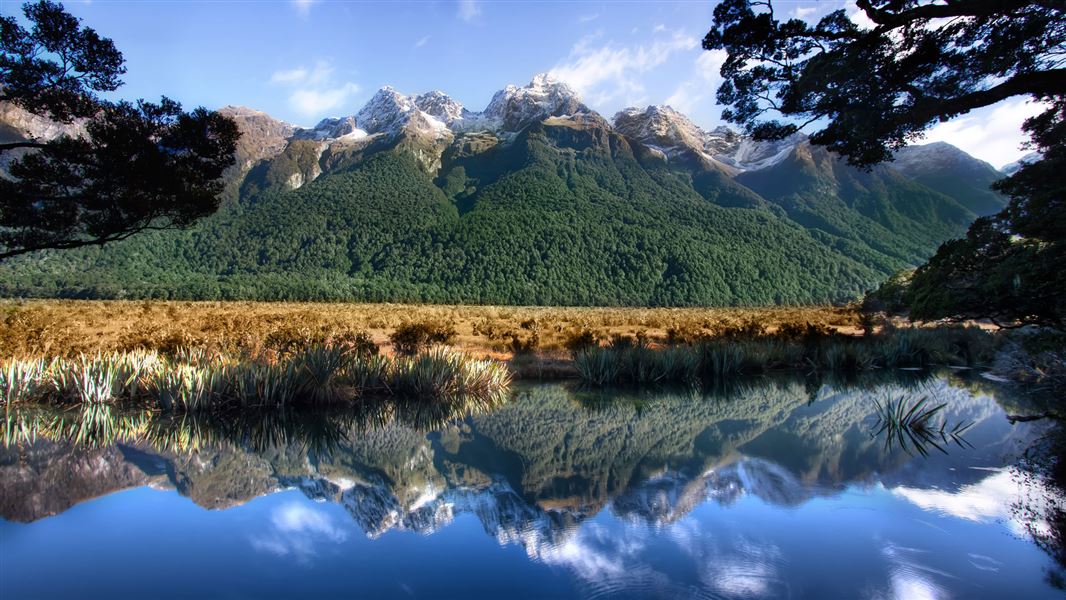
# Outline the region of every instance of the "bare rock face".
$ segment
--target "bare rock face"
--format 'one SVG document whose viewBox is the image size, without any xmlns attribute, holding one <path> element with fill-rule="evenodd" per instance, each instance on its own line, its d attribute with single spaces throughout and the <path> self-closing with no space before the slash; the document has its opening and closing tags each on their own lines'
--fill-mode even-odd
<svg viewBox="0 0 1066 600">
<path fill-rule="evenodd" d="M 69 124 L 56 122 L 29 112 L 10 103 L 0 102 L 0 142 L 10 142 L 27 140 L 40 141 L 49 141 L 64 135 L 77 136 L 84 133 L 84 127 L 82 123 L 77 121 Z"/>
<path fill-rule="evenodd" d="M 84 122 L 77 121 L 68 124 L 56 122 L 32 113 L 6 102 L 0 102 L 0 143 L 7 143 L 27 141 L 47 142 L 65 135 L 76 137 L 84 133 Z M 6 176 L 8 172 L 8 165 L 13 161 L 31 151 L 30 149 L 20 148 L 0 153 L 0 176 Z"/>
<path fill-rule="evenodd" d="M 236 166 L 241 173 L 247 171 L 260 161 L 274 158 L 284 150 L 289 140 L 298 129 L 292 125 L 276 119 L 263 112 L 240 106 L 227 106 L 219 109 L 219 113 L 235 120 L 242 135 L 237 144 L 236 155 L 237 159 Z"/>
</svg>

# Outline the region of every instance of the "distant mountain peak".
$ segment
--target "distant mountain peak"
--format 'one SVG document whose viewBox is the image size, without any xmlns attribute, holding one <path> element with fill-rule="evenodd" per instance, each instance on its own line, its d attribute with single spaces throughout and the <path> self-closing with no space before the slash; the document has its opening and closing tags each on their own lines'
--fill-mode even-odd
<svg viewBox="0 0 1066 600">
<path fill-rule="evenodd" d="M 414 97 L 414 102 L 417 107 L 424 112 L 443 121 L 448 125 L 468 117 L 472 114 L 460 103 L 441 91 L 434 90 Z"/>
<path fill-rule="evenodd" d="M 1023 166 L 1041 160 L 1043 157 L 1042 153 L 1036 151 L 1026 154 L 1017 161 L 1005 165 L 999 170 L 1005 175 L 1012 175 L 1018 171 Z"/>
<path fill-rule="evenodd" d="M 803 140 L 803 136 L 794 136 L 779 142 L 753 142 L 727 126 L 719 126 L 709 131 L 701 128 L 691 121 L 687 116 L 668 105 L 651 105 L 644 108 L 630 107 L 618 112 L 614 118 L 614 125 L 617 130 L 629 137 L 662 152 L 669 159 L 695 159 L 706 167 L 724 170 L 730 173 L 766 168 L 784 160 L 796 145 Z"/>
<path fill-rule="evenodd" d="M 406 124 L 410 112 L 417 109 L 413 99 L 399 92 L 391 86 L 384 86 L 378 90 L 355 116 L 356 123 L 369 134 L 386 133 L 395 133 Z"/>
<path fill-rule="evenodd" d="M 523 87 L 510 85 L 496 93 L 483 113 L 484 117 L 498 124 L 503 131 L 516 132 L 534 122 L 540 121 L 546 118 L 595 112 L 582 103 L 578 95 L 570 86 L 548 73 L 542 73 L 534 76 L 529 84 Z"/>
</svg>

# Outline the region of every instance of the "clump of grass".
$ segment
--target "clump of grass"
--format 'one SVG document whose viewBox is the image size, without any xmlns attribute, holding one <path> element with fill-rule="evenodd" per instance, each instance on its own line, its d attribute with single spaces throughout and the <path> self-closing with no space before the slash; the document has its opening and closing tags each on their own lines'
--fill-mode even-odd
<svg viewBox="0 0 1066 600">
<path fill-rule="evenodd" d="M 387 357 L 376 355 L 358 357 L 360 359 L 350 361 L 346 368 L 346 378 L 355 388 L 364 392 L 374 392 L 387 389 L 387 377 L 391 363 Z"/>
<path fill-rule="evenodd" d="M 43 358 L 33 360 L 10 360 L 0 366 L 0 400 L 5 406 L 23 401 L 30 401 L 39 397 L 50 380 L 48 373 L 48 364 Z"/>
<path fill-rule="evenodd" d="M 599 347 L 600 338 L 597 334 L 587 327 L 583 327 L 575 331 L 571 332 L 564 342 L 563 346 L 576 356 L 580 352 L 587 349 Z"/>
<path fill-rule="evenodd" d="M 504 365 L 495 361 L 476 360 L 447 348 L 437 347 L 416 356 L 398 358 L 386 371 L 387 387 L 395 393 L 406 396 L 447 398 L 468 395 L 481 395 L 505 389 L 510 382 L 510 374 Z"/>
<path fill-rule="evenodd" d="M 622 363 L 620 359 L 621 352 L 613 349 L 607 349 L 596 347 L 587 347 L 576 351 L 574 358 L 574 364 L 580 377 L 587 382 L 596 385 L 605 385 L 617 382 L 621 373 Z"/>
<path fill-rule="evenodd" d="M 340 398 L 341 378 L 352 358 L 346 349 L 336 345 L 318 345 L 303 350 L 294 357 L 292 363 L 296 380 L 297 394 L 316 403 L 327 403 L 336 401 Z"/>
<path fill-rule="evenodd" d="M 286 406 L 293 403 L 300 389 L 300 383 L 294 363 L 289 362 L 270 364 L 250 362 L 237 365 L 229 369 L 233 393 L 226 399 L 244 406 Z"/>
<path fill-rule="evenodd" d="M 972 426 L 973 422 L 960 422 L 949 428 L 945 421 L 936 419 L 937 415 L 945 408 L 946 404 L 931 405 L 925 396 L 912 402 L 901 396 L 894 402 L 875 402 L 878 420 L 877 429 L 872 435 L 886 434 L 885 449 L 895 444 L 909 454 L 912 449 L 923 456 L 928 456 L 930 446 L 946 454 L 944 446 L 953 442 L 963 448 L 968 444 L 962 436 Z"/>
<path fill-rule="evenodd" d="M 115 398 L 116 364 L 101 357 L 93 358 L 82 357 L 80 361 L 70 370 L 69 385 L 77 401 L 84 403 L 105 403 Z"/>
</svg>

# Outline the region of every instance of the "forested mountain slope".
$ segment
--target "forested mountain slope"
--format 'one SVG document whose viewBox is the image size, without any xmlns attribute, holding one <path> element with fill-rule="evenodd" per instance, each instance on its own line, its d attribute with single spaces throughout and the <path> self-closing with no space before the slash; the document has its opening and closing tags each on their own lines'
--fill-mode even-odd
<svg viewBox="0 0 1066 600">
<path fill-rule="evenodd" d="M 962 233 L 976 215 L 957 200 L 887 168 L 862 173 L 800 138 L 764 147 L 724 129 L 704 132 L 670 109 L 629 110 L 616 117 L 617 128 L 581 103 L 565 85 L 540 76 L 528 86 L 503 89 L 481 114 L 469 111 L 440 92 L 411 97 L 384 88 L 354 118 L 325 120 L 313 129 L 292 128 L 250 109 L 227 109 L 247 133 L 223 210 L 188 230 L 147 234 L 103 248 L 32 255 L 0 265 L 0 294 L 15 296 L 393 300 L 530 304 L 707 305 L 822 302 L 852 298 L 894 270 L 923 260 L 944 240 Z"/>
</svg>

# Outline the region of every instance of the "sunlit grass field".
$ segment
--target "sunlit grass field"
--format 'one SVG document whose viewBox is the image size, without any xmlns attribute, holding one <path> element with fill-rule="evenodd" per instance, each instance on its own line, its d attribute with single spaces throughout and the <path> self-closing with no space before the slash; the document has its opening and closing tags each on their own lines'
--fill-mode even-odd
<svg viewBox="0 0 1066 600">
<path fill-rule="evenodd" d="M 825 306 L 739 308 L 618 308 L 316 303 L 134 301 L 0 301 L 0 356 L 74 356 L 85 353 L 141 349 L 173 352 L 180 348 L 198 348 L 255 355 L 285 351 L 295 347 L 365 333 L 388 354 L 393 350 L 389 337 L 404 324 L 427 323 L 455 329 L 451 345 L 472 354 L 503 359 L 511 358 L 517 348 L 525 348 L 543 356 L 565 355 L 568 341 L 584 333 L 605 341 L 616 335 L 645 336 L 652 345 L 705 335 L 755 322 L 771 331 L 784 325 L 811 323 L 847 333 L 859 333 L 859 315 L 854 309 Z"/>
</svg>

